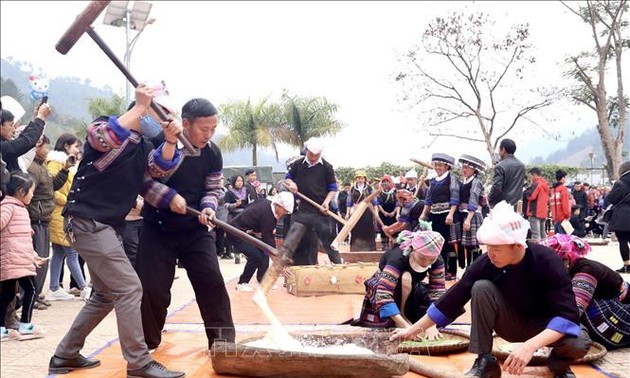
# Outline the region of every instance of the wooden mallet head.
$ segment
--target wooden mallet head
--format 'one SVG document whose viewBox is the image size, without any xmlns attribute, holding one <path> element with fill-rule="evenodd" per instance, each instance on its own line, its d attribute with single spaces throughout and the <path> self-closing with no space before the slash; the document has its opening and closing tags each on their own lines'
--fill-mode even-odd
<svg viewBox="0 0 630 378">
<path fill-rule="evenodd" d="M 73 23 L 60 39 L 57 43 L 55 47 L 58 52 L 64 55 L 72 48 L 83 34 L 90 28 L 92 24 L 109 4 L 109 0 L 102 1 L 96 0 L 91 2 L 81 14 L 79 14 Z"/>
</svg>

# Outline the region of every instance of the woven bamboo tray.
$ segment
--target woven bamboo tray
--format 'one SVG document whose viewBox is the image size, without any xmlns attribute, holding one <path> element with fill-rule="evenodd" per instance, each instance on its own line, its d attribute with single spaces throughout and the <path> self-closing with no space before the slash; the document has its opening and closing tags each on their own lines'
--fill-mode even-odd
<svg viewBox="0 0 630 378">
<path fill-rule="evenodd" d="M 499 337 L 495 337 L 493 345 L 493 353 L 499 360 L 505 360 L 514 349 L 523 343 L 511 343 Z M 593 342 L 587 354 L 583 357 L 573 362 L 573 364 L 585 363 L 597 360 L 601 358 L 607 354 L 607 351 L 605 347 L 599 343 Z M 549 353 L 551 349 L 547 349 L 535 353 L 530 362 L 529 365 L 539 366 L 540 365 L 546 365 Z"/>
<path fill-rule="evenodd" d="M 461 331 L 451 330 L 440 330 L 441 334 L 445 337 L 441 340 L 433 341 L 405 341 L 398 345 L 398 353 L 404 353 L 424 355 L 436 355 L 462 351 L 467 349 L 470 341 L 469 336 L 467 333 Z"/>
</svg>

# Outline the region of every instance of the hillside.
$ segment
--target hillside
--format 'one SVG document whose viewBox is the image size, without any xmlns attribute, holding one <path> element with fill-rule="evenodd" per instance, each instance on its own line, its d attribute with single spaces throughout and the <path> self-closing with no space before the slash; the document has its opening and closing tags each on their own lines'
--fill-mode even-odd
<svg viewBox="0 0 630 378">
<path fill-rule="evenodd" d="M 100 98 L 110 98 L 114 93 L 111 87 L 107 86 L 100 88 L 93 87 L 90 80 L 73 77 L 50 78 L 49 98 L 51 103 L 55 106 L 55 117 L 50 121 L 57 124 L 60 130 L 51 130 L 50 136 L 54 138 L 65 129 L 70 129 L 84 123 L 89 122 L 88 99 L 93 97 Z M 605 163 L 597 130 L 593 127 L 567 142 L 565 146 L 557 149 L 558 143 L 549 142 L 545 144 L 541 141 L 525 146 L 521 153 L 525 162 L 533 164 L 555 164 L 571 166 L 590 167 L 591 163 L 590 153 L 594 154 L 592 165 L 599 168 Z M 41 68 L 35 69 L 30 63 L 9 58 L 0 61 L 0 77 L 4 80 L 11 80 L 23 96 L 19 100 L 27 110 L 34 105 L 30 103 L 28 96 L 30 92 L 28 77 L 31 73 L 41 73 Z M 275 171 L 285 171 L 284 161 L 292 155 L 280 156 L 277 162 L 272 150 L 258 149 L 258 161 L 260 166 L 272 166 Z M 247 150 L 241 150 L 228 153 L 224 152 L 224 166 L 247 166 L 251 164 L 251 152 Z M 626 151 L 630 145 L 630 119 L 626 125 Z M 536 154 L 554 150 L 547 156 Z M 219 141 L 223 135 L 216 135 L 214 140 Z"/>
<path fill-rule="evenodd" d="M 46 133 L 54 140 L 62 132 L 77 126 L 76 123 L 86 123 L 91 120 L 88 110 L 88 98 L 110 98 L 114 93 L 111 87 L 98 88 L 92 87 L 90 79 L 82 79 L 75 77 L 57 77 L 49 79 L 49 102 L 55 106 L 55 115 L 51 123 L 55 126 Z M 0 77 L 4 80 L 12 80 L 22 96 L 16 96 L 12 93 L 4 93 L 5 89 L 1 95 L 10 95 L 22 103 L 25 109 L 30 109 L 35 105 L 30 102 L 29 95 L 30 91 L 28 78 L 31 73 L 39 73 L 42 69 L 35 69 L 30 63 L 12 59 L 1 58 L 0 63 Z M 272 166 L 274 171 L 285 171 L 284 161 L 290 156 L 281 156 L 277 162 L 273 151 L 258 149 L 258 166 Z M 223 152 L 224 166 L 251 166 L 251 152 L 246 149 L 227 153 Z M 223 135 L 216 135 L 214 141 L 219 141 Z"/>
<path fill-rule="evenodd" d="M 88 111 L 88 99 L 92 97 L 103 98 L 110 98 L 113 94 L 112 88 L 107 86 L 103 88 L 96 88 L 92 86 L 90 79 L 82 79 L 75 77 L 49 77 L 49 102 L 54 105 L 56 113 L 66 118 L 70 117 L 87 122 L 91 118 Z M 0 63 L 0 77 L 5 80 L 10 79 L 16 86 L 19 91 L 23 94 L 24 98 L 17 100 L 22 102 L 26 109 L 33 106 L 28 98 L 30 91 L 28 77 L 33 73 L 39 73 L 42 69 L 35 69 L 30 63 L 17 60 L 1 58 Z"/>
<path fill-rule="evenodd" d="M 533 163 L 545 163 L 579 167 L 591 167 L 591 162 L 590 153 L 594 154 L 592 165 L 594 167 L 600 167 L 606 163 L 602 148 L 600 137 L 595 127 L 593 127 L 580 135 L 568 141 L 565 148 L 559 149 L 553 152 L 543 159 L 541 158 L 534 159 Z M 630 119 L 626 124 L 625 138 L 626 142 L 624 148 L 626 152 L 625 156 L 628 156 L 627 152 L 630 145 Z"/>
</svg>

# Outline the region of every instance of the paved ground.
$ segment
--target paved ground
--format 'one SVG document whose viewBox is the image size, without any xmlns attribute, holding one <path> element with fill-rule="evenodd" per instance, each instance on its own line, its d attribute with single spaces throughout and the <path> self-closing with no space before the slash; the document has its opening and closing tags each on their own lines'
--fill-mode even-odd
<svg viewBox="0 0 630 378">
<path fill-rule="evenodd" d="M 33 322 L 47 331 L 45 338 L 20 342 L 12 341 L 2 343 L 0 353 L 0 377 L 22 378 L 46 377 L 48 362 L 56 346 L 67 330 L 83 302 L 76 300 L 67 302 L 55 302 L 46 310 L 39 311 L 35 310 L 33 316 Z M 113 311 L 92 333 L 87 340 L 82 353 L 87 356 L 117 337 L 117 329 Z M 612 372 L 619 377 L 630 377 L 630 349 L 619 352 L 611 353 L 599 363 L 605 371 Z M 175 309 L 189 302 L 194 296 L 184 270 L 178 268 L 177 275 L 179 279 L 174 280 L 172 302 L 170 310 Z M 607 246 L 596 247 L 589 257 L 602 262 L 614 269 L 621 267 L 617 243 L 613 243 Z M 244 264 L 235 265 L 233 260 L 220 260 L 221 268 L 226 282 L 241 274 Z M 630 275 L 624 275 L 626 280 L 630 280 Z"/>
</svg>

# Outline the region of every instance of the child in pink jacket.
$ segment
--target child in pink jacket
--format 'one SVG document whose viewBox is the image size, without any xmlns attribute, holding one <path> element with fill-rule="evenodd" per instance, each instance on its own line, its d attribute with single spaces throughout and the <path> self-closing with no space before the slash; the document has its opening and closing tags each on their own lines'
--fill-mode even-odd
<svg viewBox="0 0 630 378">
<path fill-rule="evenodd" d="M 11 174 L 6 190 L 6 196 L 0 203 L 0 330 L 2 341 L 10 339 L 5 323 L 7 307 L 15 297 L 16 281 L 24 291 L 22 310 L 19 329 L 19 337 L 23 339 L 27 338 L 42 337 L 42 332 L 31 323 L 34 298 L 36 267 L 46 262 L 34 251 L 32 242 L 30 220 L 26 207 L 30 202 L 33 195 L 34 181 L 28 173 L 16 171 Z"/>
</svg>

